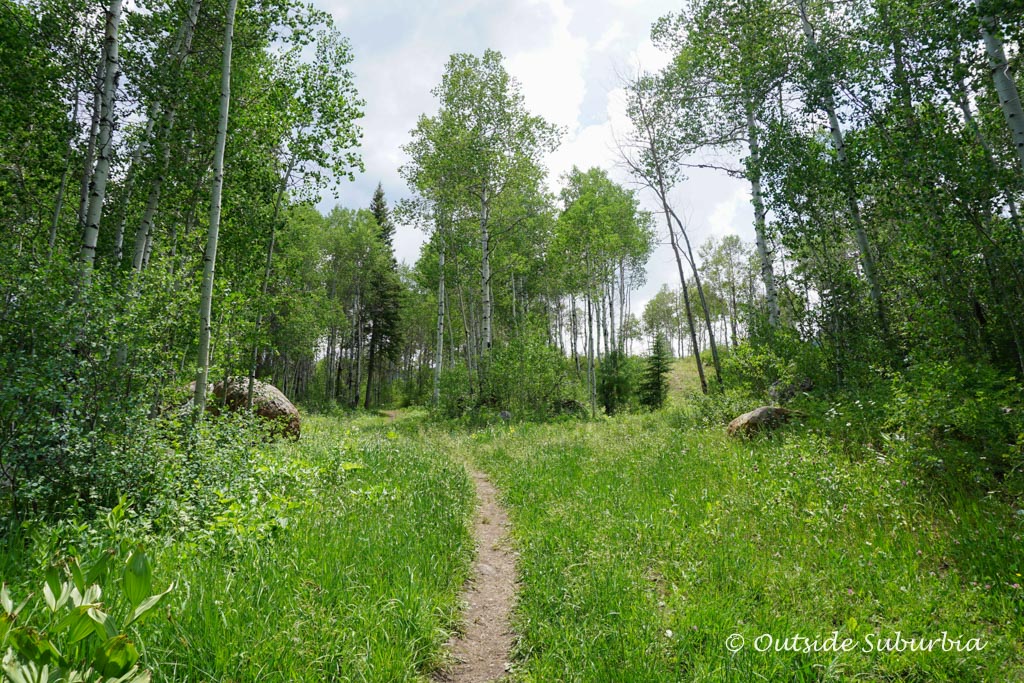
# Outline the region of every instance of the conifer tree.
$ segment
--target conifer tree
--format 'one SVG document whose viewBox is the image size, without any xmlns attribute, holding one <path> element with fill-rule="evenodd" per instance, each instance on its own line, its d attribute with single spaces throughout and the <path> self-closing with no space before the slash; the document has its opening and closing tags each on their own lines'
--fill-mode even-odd
<svg viewBox="0 0 1024 683">
<path fill-rule="evenodd" d="M 640 400 L 643 405 L 654 410 L 661 408 L 667 396 L 668 388 L 667 375 L 670 369 L 671 355 L 667 342 L 663 334 L 659 333 L 655 335 L 647 362 L 640 388 Z"/>
<path fill-rule="evenodd" d="M 393 247 L 394 228 L 381 184 L 379 183 L 371 202 L 370 208 L 378 227 L 378 237 L 383 254 L 377 266 L 380 272 L 370 279 L 370 290 L 368 294 L 368 310 L 371 328 L 369 342 L 369 353 L 367 367 L 367 382 L 364 406 L 368 410 L 372 404 L 374 371 L 379 370 L 381 353 L 387 358 L 392 358 L 399 346 L 398 332 L 399 328 L 401 287 Z"/>
</svg>

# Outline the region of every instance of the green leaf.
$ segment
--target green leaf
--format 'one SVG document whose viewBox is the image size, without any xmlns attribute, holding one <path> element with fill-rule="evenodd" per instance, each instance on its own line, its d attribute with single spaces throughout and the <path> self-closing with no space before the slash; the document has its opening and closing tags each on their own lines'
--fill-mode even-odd
<svg viewBox="0 0 1024 683">
<path fill-rule="evenodd" d="M 43 588 L 43 596 L 47 606 L 51 612 L 55 612 L 57 608 L 57 602 L 49 583 L 50 582 L 45 582 Z"/>
<path fill-rule="evenodd" d="M 76 643 L 91 635 L 94 631 L 93 626 L 93 622 L 88 618 L 87 613 L 91 606 L 87 605 L 74 608 L 58 625 L 55 630 L 69 629 L 67 643 L 72 644 Z"/>
<path fill-rule="evenodd" d="M 20 628 L 12 631 L 10 641 L 14 651 L 24 659 L 34 663 L 45 664 L 60 660 L 60 653 L 52 643 L 40 633 L 32 629 Z"/>
<path fill-rule="evenodd" d="M 152 595 L 152 572 L 148 557 L 140 550 L 134 550 L 127 560 L 123 575 L 123 589 L 133 608 L 137 606 Z"/>
<path fill-rule="evenodd" d="M 0 588 L 0 603 L 7 615 L 11 615 L 13 612 L 13 603 L 7 585 L 3 584 Z"/>
<path fill-rule="evenodd" d="M 107 573 L 111 559 L 115 556 L 114 550 L 105 550 L 98 556 L 93 565 L 89 567 L 85 575 L 85 579 L 87 583 L 92 584 L 100 583 Z"/>
<path fill-rule="evenodd" d="M 56 596 L 59 596 L 63 591 L 62 587 L 63 583 L 59 568 L 55 566 L 51 566 L 46 570 L 45 577 L 44 597 L 53 612 L 58 606 Z M 53 605 L 49 604 L 52 597 Z M 49 592 L 49 597 L 46 596 Z"/>
<path fill-rule="evenodd" d="M 40 669 L 32 662 L 22 664 L 15 658 L 12 650 L 8 650 L 7 654 L 4 658 L 2 664 L 2 669 L 5 676 L 13 683 L 48 683 L 49 679 L 49 670 L 47 664 Z"/>
<path fill-rule="evenodd" d="M 93 666 L 105 677 L 111 678 L 123 676 L 130 671 L 140 657 L 136 648 L 126 635 L 121 634 L 110 638 L 97 652 L 93 660 Z"/>
<path fill-rule="evenodd" d="M 159 594 L 149 597 L 133 610 L 125 624 L 126 627 L 144 615 L 159 604 L 174 588 L 176 584 L 172 583 L 166 590 Z"/>
<path fill-rule="evenodd" d="M 104 641 L 114 637 L 118 634 L 111 618 L 105 612 L 94 606 L 90 606 L 86 612 L 87 615 L 92 622 L 93 628 L 96 634 Z"/>
<path fill-rule="evenodd" d="M 72 580 L 80 595 L 86 593 L 87 582 L 77 557 L 72 559 L 69 566 L 71 572 Z"/>
</svg>

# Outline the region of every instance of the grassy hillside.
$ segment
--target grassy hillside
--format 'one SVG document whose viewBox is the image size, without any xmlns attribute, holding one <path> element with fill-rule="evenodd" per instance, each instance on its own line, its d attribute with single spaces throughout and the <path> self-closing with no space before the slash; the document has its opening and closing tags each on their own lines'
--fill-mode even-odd
<svg viewBox="0 0 1024 683">
<path fill-rule="evenodd" d="M 956 494 L 928 495 L 922 483 L 879 457 L 854 460 L 828 440 L 796 425 L 778 436 L 742 442 L 724 437 L 721 427 L 691 428 L 684 412 L 632 417 L 586 425 L 523 426 L 480 433 L 456 443 L 464 454 L 492 474 L 510 506 L 520 557 L 518 680 L 526 681 L 731 681 L 776 680 L 1003 681 L 1024 679 L 1024 638 L 1021 542 L 1024 520 L 1001 503 Z M 948 640 L 978 638 L 982 652 L 942 652 L 941 641 L 929 652 L 888 652 L 884 639 L 941 639 L 944 631 Z M 834 633 L 854 641 L 853 652 L 774 652 L 788 636 L 822 641 Z M 806 641 L 791 641 L 790 648 L 805 649 Z"/>
</svg>

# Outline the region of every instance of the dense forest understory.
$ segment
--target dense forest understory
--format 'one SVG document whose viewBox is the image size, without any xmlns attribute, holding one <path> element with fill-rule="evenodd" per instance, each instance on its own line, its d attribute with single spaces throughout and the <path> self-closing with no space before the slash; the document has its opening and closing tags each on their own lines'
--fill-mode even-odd
<svg viewBox="0 0 1024 683">
<path fill-rule="evenodd" d="M 448 638 L 466 628 L 459 594 L 474 572 L 474 476 L 489 476 L 510 516 L 518 585 L 509 676 L 512 681 L 1024 681 L 1024 223 L 1024 118 L 1018 86 L 1024 25 L 1018 0 L 913 3 L 908 0 L 688 0 L 650 26 L 665 67 L 624 77 L 617 168 L 574 168 L 553 179 L 547 165 L 569 132 L 534 113 L 499 51 L 451 54 L 432 92 L 435 108 L 410 121 L 398 172 L 404 183 L 320 212 L 324 197 L 361 172 L 363 101 L 355 88 L 353 46 L 327 10 L 295 0 L 0 0 L 0 674 L 8 681 L 424 681 L 451 669 Z M 753 214 L 751 244 L 734 235 L 700 241 L 683 208 L 693 168 L 742 182 Z M 415 263 L 398 262 L 395 246 L 418 229 L 425 238 Z M 760 405 L 769 423 L 725 426 Z M 658 248 L 670 250 L 669 274 L 648 270 Z M 662 288 L 636 304 L 649 279 Z"/>
</svg>

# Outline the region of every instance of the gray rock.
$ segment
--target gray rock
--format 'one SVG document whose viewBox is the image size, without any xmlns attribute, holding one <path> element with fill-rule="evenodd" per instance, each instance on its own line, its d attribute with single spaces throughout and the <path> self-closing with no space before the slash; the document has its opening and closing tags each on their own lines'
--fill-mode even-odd
<svg viewBox="0 0 1024 683">
<path fill-rule="evenodd" d="M 298 439 L 300 434 L 300 416 L 297 409 L 282 392 L 272 385 L 256 380 L 253 389 L 253 412 L 264 419 L 277 422 L 285 435 Z M 246 406 L 248 391 L 248 378 L 233 378 L 227 383 L 226 399 L 224 382 L 217 382 L 212 389 L 216 397 L 224 400 L 228 408 L 232 410 L 242 409 Z"/>
<path fill-rule="evenodd" d="M 797 411 L 775 406 L 762 406 L 739 416 L 730 422 L 727 428 L 727 433 L 734 436 L 738 434 L 748 436 L 762 429 L 772 429 L 783 423 L 787 422 L 791 417 L 804 415 Z"/>
</svg>

